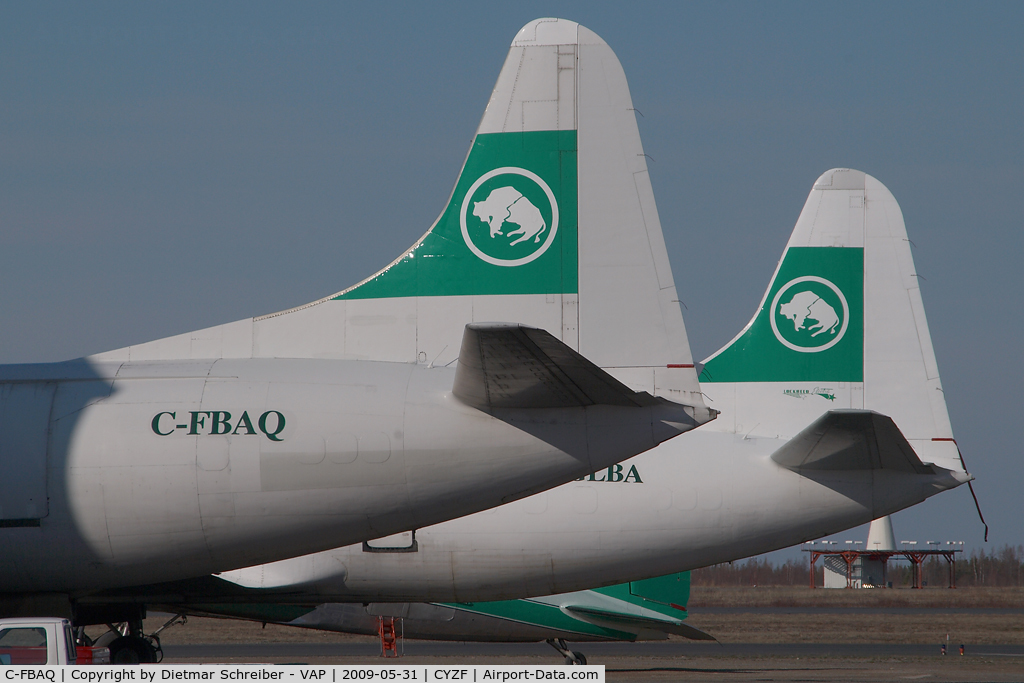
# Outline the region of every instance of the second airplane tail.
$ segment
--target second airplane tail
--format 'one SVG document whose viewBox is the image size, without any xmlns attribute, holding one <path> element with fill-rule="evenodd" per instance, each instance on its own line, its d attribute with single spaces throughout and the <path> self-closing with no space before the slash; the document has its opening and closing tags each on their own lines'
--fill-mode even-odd
<svg viewBox="0 0 1024 683">
<path fill-rule="evenodd" d="M 952 433 L 903 216 L 894 196 L 877 179 L 854 169 L 832 169 L 816 180 L 772 279 L 754 317 L 732 341 L 705 361 L 700 378 L 713 407 L 723 411 L 714 428 L 733 431 L 746 437 L 766 436 L 792 438 L 828 411 L 840 409 L 876 412 L 891 419 L 921 460 L 955 472 L 964 470 Z"/>
</svg>

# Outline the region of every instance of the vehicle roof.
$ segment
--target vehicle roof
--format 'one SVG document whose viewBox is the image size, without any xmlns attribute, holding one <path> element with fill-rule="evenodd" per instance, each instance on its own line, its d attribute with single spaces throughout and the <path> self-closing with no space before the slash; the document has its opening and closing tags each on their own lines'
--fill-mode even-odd
<svg viewBox="0 0 1024 683">
<path fill-rule="evenodd" d="M 31 624 L 43 624 L 70 623 L 67 619 L 54 617 L 22 617 L 20 618 L 4 618 L 0 619 L 0 626 Z"/>
</svg>

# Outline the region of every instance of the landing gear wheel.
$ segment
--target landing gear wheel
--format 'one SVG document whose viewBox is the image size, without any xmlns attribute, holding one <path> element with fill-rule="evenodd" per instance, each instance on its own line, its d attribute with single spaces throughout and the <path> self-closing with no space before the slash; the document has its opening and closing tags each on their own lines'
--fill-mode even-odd
<svg viewBox="0 0 1024 683">
<path fill-rule="evenodd" d="M 563 656 L 566 665 L 586 665 L 587 661 L 582 652 L 569 650 L 568 646 L 565 640 L 561 638 L 552 638 L 545 641 Z"/>
<path fill-rule="evenodd" d="M 110 659 L 111 664 L 125 665 L 130 664 L 157 663 L 157 653 L 155 647 L 145 639 L 137 636 L 122 636 L 109 643 Z"/>
</svg>

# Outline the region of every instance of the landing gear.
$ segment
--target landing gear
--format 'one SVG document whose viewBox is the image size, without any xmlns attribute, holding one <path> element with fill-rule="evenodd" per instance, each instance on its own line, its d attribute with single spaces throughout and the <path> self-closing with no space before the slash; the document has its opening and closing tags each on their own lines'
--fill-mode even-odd
<svg viewBox="0 0 1024 683">
<path fill-rule="evenodd" d="M 128 635 L 116 638 L 109 646 L 111 664 L 120 665 L 150 663 L 158 662 L 156 647 L 144 637 Z"/>
<path fill-rule="evenodd" d="M 583 653 L 578 651 L 571 651 L 568 646 L 565 640 L 561 638 L 555 639 L 547 639 L 546 642 L 564 657 L 566 665 L 587 665 L 587 660 Z"/>
<path fill-rule="evenodd" d="M 176 615 L 163 626 L 151 635 L 145 635 L 142 630 L 142 623 L 141 618 L 116 624 L 108 624 L 111 630 L 96 640 L 96 645 L 108 647 L 110 653 L 110 664 L 132 664 L 159 663 L 164 658 L 158 634 L 168 627 L 179 621 L 184 624 L 185 618 L 180 615 Z"/>
</svg>

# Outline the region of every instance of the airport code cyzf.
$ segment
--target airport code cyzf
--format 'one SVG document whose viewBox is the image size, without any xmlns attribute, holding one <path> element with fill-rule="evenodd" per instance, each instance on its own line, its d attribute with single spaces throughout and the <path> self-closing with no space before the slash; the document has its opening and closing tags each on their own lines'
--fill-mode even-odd
<svg viewBox="0 0 1024 683">
<path fill-rule="evenodd" d="M 433 683 L 455 681 L 470 683 L 506 683 L 520 681 L 585 681 L 596 683 L 605 683 L 605 667 L 601 665 L 575 666 L 502 665 L 432 666 L 369 665 L 363 666 L 307 666 L 301 665 L 249 666 L 205 664 L 191 665 L 128 667 L 114 666 L 94 667 L 28 666 L 3 668 L 2 681 L 48 681 L 52 683 L 123 683 L 127 682 L 152 683 L 159 681 L 274 681 L 334 683 L 349 681 L 407 681 L 419 683 Z"/>
</svg>

